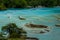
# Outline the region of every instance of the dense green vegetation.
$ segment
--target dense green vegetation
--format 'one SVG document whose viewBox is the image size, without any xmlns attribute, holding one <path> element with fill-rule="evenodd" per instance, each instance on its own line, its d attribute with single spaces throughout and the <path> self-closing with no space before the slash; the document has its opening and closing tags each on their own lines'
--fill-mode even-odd
<svg viewBox="0 0 60 40">
<path fill-rule="evenodd" d="M 5 26 L 3 26 L 1 30 L 3 32 L 0 32 L 0 40 L 5 40 L 10 39 L 8 40 L 12 39 L 16 39 L 14 38 L 19 39 L 25 39 L 26 37 L 26 30 L 25 32 L 22 28 L 18 28 L 16 24 L 14 23 L 10 23 Z M 4 35 L 5 35 L 5 36 L 4 37 Z"/>
<path fill-rule="evenodd" d="M 13 8 L 21 8 L 34 7 L 42 6 L 45 7 L 49 7 L 60 6 L 60 0 L 0 0 L 0 9 L 4 10 L 2 9 Z"/>
</svg>

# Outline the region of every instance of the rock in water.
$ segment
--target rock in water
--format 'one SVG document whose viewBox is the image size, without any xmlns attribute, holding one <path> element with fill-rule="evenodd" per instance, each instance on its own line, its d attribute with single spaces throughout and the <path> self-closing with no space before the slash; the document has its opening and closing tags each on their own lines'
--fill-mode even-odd
<svg viewBox="0 0 60 40">
<path fill-rule="evenodd" d="M 43 25 L 31 24 L 26 24 L 25 26 L 33 28 L 48 28 L 48 26 Z"/>
<path fill-rule="evenodd" d="M 21 20 L 26 20 L 26 19 L 20 16 L 17 17 Z"/>
<path fill-rule="evenodd" d="M 60 27 L 60 24 L 57 24 L 54 26 L 59 27 Z"/>
<path fill-rule="evenodd" d="M 41 34 L 46 33 L 44 31 L 40 31 Z"/>
</svg>

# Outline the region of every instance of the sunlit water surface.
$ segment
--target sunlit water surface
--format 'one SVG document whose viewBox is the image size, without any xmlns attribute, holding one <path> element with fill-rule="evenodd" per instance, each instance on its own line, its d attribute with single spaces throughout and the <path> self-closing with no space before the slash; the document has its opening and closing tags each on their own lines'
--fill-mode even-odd
<svg viewBox="0 0 60 40">
<path fill-rule="evenodd" d="M 39 40 L 60 40 L 60 28 L 56 27 L 55 24 L 60 24 L 60 19 L 57 19 L 60 18 L 60 8 L 32 8 L 32 9 L 22 9 L 22 10 L 18 10 L 18 9 L 9 9 L 5 11 L 0 11 L 0 31 L 1 31 L 2 26 L 3 26 L 9 23 L 16 23 L 18 27 L 22 28 L 27 31 L 27 35 L 28 37 L 35 37 L 38 38 Z M 36 33 L 33 32 L 35 30 L 35 31 L 40 31 L 40 29 L 31 29 L 24 26 L 26 23 L 42 24 L 42 25 L 45 25 L 50 27 L 50 32 L 48 32 L 44 34 Z M 26 20 L 21 20 L 18 18 L 18 16 L 21 16 L 24 17 Z M 10 17 L 10 18 L 7 18 Z M 57 17 L 59 17 L 57 18 Z"/>
</svg>

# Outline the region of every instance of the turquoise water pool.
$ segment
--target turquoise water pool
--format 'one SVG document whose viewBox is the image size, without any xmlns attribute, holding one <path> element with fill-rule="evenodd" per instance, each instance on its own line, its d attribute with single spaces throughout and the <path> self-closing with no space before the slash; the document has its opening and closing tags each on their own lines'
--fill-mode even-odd
<svg viewBox="0 0 60 40">
<path fill-rule="evenodd" d="M 60 19 L 57 18 L 60 18 L 60 8 L 34 8 L 30 9 L 21 9 L 23 10 L 13 9 L 14 10 L 10 9 L 4 11 L 0 11 L 0 32 L 2 27 L 3 26 L 9 23 L 16 23 L 18 27 L 20 27 L 27 31 L 28 34 L 26 35 L 29 37 L 36 37 L 40 40 L 60 40 L 60 28 L 56 27 L 55 24 L 60 24 Z M 32 31 L 40 31 L 40 29 L 33 29 L 27 28 L 24 26 L 27 22 L 28 23 L 41 24 L 46 25 L 50 27 L 50 32 L 43 34 L 35 33 Z M 26 20 L 21 20 L 17 17 L 20 16 L 24 18 L 26 18 Z M 9 17 L 9 18 L 8 19 L 8 17 Z"/>
</svg>

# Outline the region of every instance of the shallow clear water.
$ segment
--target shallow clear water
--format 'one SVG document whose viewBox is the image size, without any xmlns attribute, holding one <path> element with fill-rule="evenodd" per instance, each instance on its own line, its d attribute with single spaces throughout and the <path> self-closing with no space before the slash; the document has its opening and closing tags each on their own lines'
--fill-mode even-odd
<svg viewBox="0 0 60 40">
<path fill-rule="evenodd" d="M 16 23 L 18 27 L 20 27 L 27 31 L 28 34 L 26 35 L 29 37 L 36 37 L 40 39 L 38 40 L 60 40 L 60 28 L 56 27 L 55 28 L 55 24 L 60 24 L 60 19 L 55 18 L 57 17 L 60 18 L 60 8 L 34 8 L 30 9 L 24 9 L 20 10 L 16 9 L 12 10 L 13 9 L 9 9 L 5 11 L 0 11 L 0 32 L 2 27 L 3 26 L 9 23 Z M 49 26 L 50 30 L 51 31 L 44 34 L 36 33 L 34 33 L 34 31 L 38 31 L 39 33 L 40 29 L 31 29 L 24 26 L 27 22 L 28 23 L 40 24 Z M 17 17 L 19 16 L 23 16 L 22 17 L 26 18 L 26 20 L 21 20 Z M 9 17 L 11 18 L 8 18 Z"/>
</svg>

